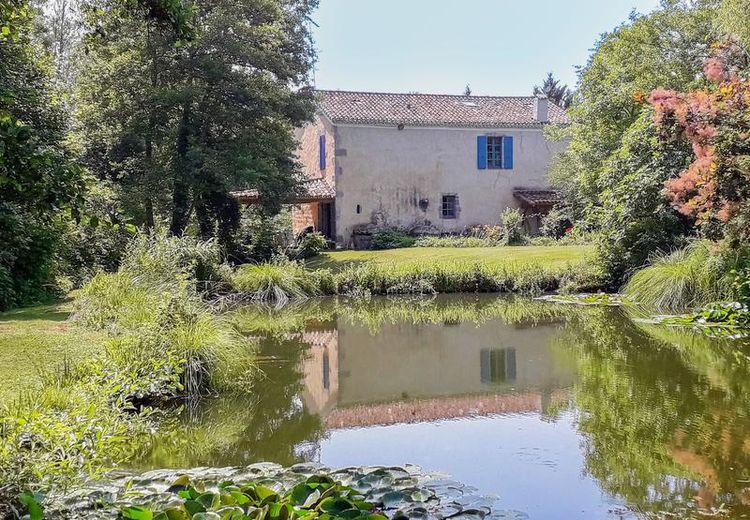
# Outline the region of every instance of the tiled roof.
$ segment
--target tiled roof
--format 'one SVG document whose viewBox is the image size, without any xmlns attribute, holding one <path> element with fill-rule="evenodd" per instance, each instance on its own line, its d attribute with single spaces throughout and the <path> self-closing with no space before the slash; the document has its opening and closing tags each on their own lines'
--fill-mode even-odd
<svg viewBox="0 0 750 520">
<path fill-rule="evenodd" d="M 561 199 L 558 191 L 549 189 L 514 189 L 513 192 L 514 197 L 520 201 L 531 206 L 540 205 L 553 205 L 559 203 Z"/>
<path fill-rule="evenodd" d="M 335 190 L 322 178 L 316 178 L 312 179 L 308 179 L 303 182 L 303 193 L 286 202 L 301 203 L 325 201 L 329 201 L 335 199 Z M 238 199 L 241 204 L 256 204 L 259 200 L 259 191 L 255 189 L 244 190 L 231 192 L 231 195 Z"/>
<path fill-rule="evenodd" d="M 335 124 L 355 124 L 425 126 L 440 126 L 473 128 L 518 127 L 539 127 L 543 125 L 534 118 L 534 97 L 506 97 L 384 93 L 319 90 L 319 106 L 323 113 Z M 549 123 L 561 125 L 569 124 L 569 120 L 564 110 L 549 101 Z"/>
</svg>

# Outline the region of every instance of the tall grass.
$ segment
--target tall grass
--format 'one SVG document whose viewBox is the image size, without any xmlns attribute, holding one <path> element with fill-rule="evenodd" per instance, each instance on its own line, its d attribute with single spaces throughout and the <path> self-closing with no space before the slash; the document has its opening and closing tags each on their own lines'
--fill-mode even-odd
<svg viewBox="0 0 750 520">
<path fill-rule="evenodd" d="M 624 293 L 635 302 L 661 310 L 674 311 L 698 307 L 732 297 L 731 281 L 727 275 L 738 259 L 729 254 L 723 254 L 719 251 L 712 251 L 712 243 L 705 241 L 695 241 L 682 249 L 667 253 L 660 253 L 653 256 L 647 266 L 634 274 L 624 288 Z"/>
<path fill-rule="evenodd" d="M 283 262 L 241 266 L 232 277 L 232 287 L 234 292 L 257 302 L 274 303 L 279 306 L 284 306 L 290 299 L 301 299 L 322 294 L 324 286 L 320 273 L 307 270 L 302 264 L 294 262 Z"/>
<path fill-rule="evenodd" d="M 196 276 L 212 277 L 219 271 L 217 245 L 186 238 L 137 238 L 131 245 L 127 259 L 117 273 L 96 275 L 80 292 L 76 300 L 73 319 L 86 326 L 107 331 L 110 335 L 106 349 L 106 370 L 120 375 L 129 370 L 137 374 L 142 385 L 135 384 L 140 398 L 160 398 L 178 392 L 194 395 L 212 391 L 247 388 L 255 371 L 254 346 L 234 329 L 232 323 L 216 313 L 205 303 Z M 172 385 L 178 375 L 179 386 Z"/>
<path fill-rule="evenodd" d="M 502 292 L 534 295 L 561 288 L 569 291 L 598 288 L 601 284 L 601 277 L 596 270 L 575 263 L 552 267 L 533 263 L 486 264 L 475 262 L 458 262 L 451 264 L 436 262 L 411 263 L 407 264 L 366 262 L 358 265 L 350 265 L 335 273 L 325 269 L 309 270 L 296 263 L 266 264 L 240 267 L 232 278 L 233 292 L 258 302 L 269 302 L 281 306 L 294 299 L 303 299 L 314 296 L 335 294 L 351 296 L 372 295 L 455 293 L 460 292 Z"/>
</svg>

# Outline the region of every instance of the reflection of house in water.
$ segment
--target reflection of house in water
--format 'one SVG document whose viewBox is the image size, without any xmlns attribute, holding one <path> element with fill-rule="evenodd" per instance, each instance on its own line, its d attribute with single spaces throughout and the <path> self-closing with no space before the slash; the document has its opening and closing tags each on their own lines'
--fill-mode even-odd
<svg viewBox="0 0 750 520">
<path fill-rule="evenodd" d="M 303 340 L 311 346 L 304 362 L 305 390 L 303 399 L 310 413 L 321 414 L 330 428 L 423 421 L 478 414 L 542 411 L 550 400 L 565 399 L 568 393 L 557 391 L 571 386 L 573 379 L 573 368 L 555 356 L 551 346 L 552 338 L 560 329 L 554 324 L 525 327 L 509 325 L 499 320 L 489 321 L 480 326 L 470 323 L 450 324 L 383 324 L 375 335 L 366 327 L 338 319 L 337 329 L 304 333 Z"/>
<path fill-rule="evenodd" d="M 324 416 L 335 406 L 337 398 L 339 374 L 338 367 L 338 333 L 336 329 L 317 331 L 306 331 L 301 336 L 300 340 L 309 346 L 303 362 L 304 388 L 303 400 L 309 412 Z"/>
</svg>

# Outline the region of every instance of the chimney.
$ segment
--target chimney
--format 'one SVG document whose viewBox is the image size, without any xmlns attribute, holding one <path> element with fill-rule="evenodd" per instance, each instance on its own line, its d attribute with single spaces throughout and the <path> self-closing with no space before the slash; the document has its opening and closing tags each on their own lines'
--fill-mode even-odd
<svg viewBox="0 0 750 520">
<path fill-rule="evenodd" d="M 549 122 L 548 112 L 549 104 L 548 98 L 545 96 L 536 96 L 534 100 L 534 119 L 541 123 L 545 123 Z"/>
</svg>

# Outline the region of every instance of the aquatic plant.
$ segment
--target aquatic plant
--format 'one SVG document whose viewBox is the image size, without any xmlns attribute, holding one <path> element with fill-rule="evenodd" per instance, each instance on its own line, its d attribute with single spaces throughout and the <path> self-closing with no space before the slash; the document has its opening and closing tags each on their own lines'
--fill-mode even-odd
<svg viewBox="0 0 750 520">
<path fill-rule="evenodd" d="M 120 512 L 123 519 L 136 520 L 184 518 L 203 519 L 216 518 L 238 520 L 291 520 L 297 518 L 307 520 L 387 520 L 386 516 L 378 512 L 376 505 L 365 500 L 363 495 L 353 488 L 342 484 L 325 475 L 312 475 L 283 494 L 258 482 L 238 484 L 232 481 L 221 482 L 216 490 L 208 490 L 199 482 L 192 482 L 188 476 L 184 475 L 174 481 L 167 491 L 175 494 L 175 500 L 165 510 L 153 509 L 145 505 L 132 505 L 121 507 Z"/>
</svg>

